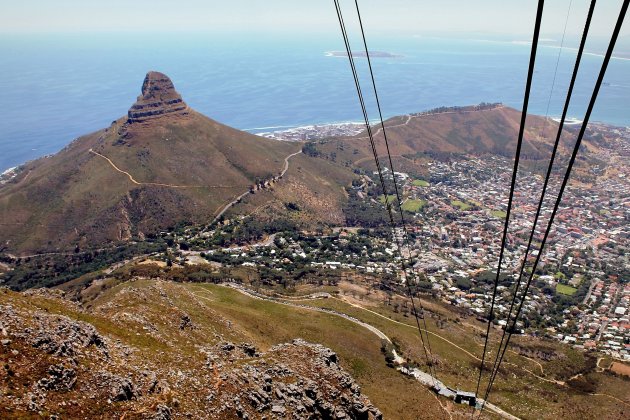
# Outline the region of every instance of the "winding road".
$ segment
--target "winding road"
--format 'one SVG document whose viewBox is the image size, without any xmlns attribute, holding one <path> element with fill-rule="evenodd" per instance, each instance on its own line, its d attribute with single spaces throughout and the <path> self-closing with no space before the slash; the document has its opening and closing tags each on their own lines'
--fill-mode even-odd
<svg viewBox="0 0 630 420">
<path fill-rule="evenodd" d="M 436 115 L 449 114 L 457 114 L 479 112 L 500 109 L 504 107 L 503 105 L 499 105 L 494 107 L 485 109 L 461 110 L 428 113 L 414 114 L 415 115 L 408 114 L 401 116 L 406 118 L 405 122 L 397 124 L 391 125 L 385 125 L 385 128 L 389 130 L 392 128 L 405 126 L 409 124 L 413 118 L 419 118 Z M 379 128 L 373 133 L 373 137 L 375 140 L 378 135 L 382 133 L 383 129 L 378 123 Z M 367 159 L 373 159 L 373 157 L 368 158 L 363 158 L 358 160 L 353 163 L 355 165 Z M 352 137 L 355 139 L 367 139 L 370 137 L 367 135 L 359 137 Z M 400 155 L 392 155 L 392 158 L 396 156 L 400 157 Z"/>
<path fill-rule="evenodd" d="M 413 114 L 415 115 L 408 114 L 401 116 L 406 118 L 406 121 L 403 123 L 392 125 L 386 125 L 385 127 L 388 129 L 396 127 L 404 126 L 408 125 L 410 121 L 414 118 L 419 118 L 436 115 L 451 114 L 455 114 L 470 113 L 487 111 L 492 110 L 500 109 L 504 107 L 503 105 L 499 105 L 494 107 L 485 109 L 461 110 L 438 112 L 429 113 Z M 382 132 L 382 126 L 373 133 L 373 137 L 375 137 Z M 370 138 L 367 136 L 364 136 L 355 138 L 359 139 L 365 139 Z"/>
<path fill-rule="evenodd" d="M 352 316 L 334 310 L 291 302 L 281 299 L 267 296 L 246 288 L 241 285 L 233 283 L 227 283 L 223 286 L 231 288 L 251 298 L 268 301 L 287 306 L 334 315 L 343 318 L 360 326 L 368 330 L 381 339 L 391 343 L 391 339 L 379 329 Z M 429 387 L 437 386 L 446 390 L 446 386 L 436 378 L 429 374 L 417 368 L 408 370 L 399 365 L 398 370 L 404 374 L 411 376 L 423 384 Z M 512 420 L 519 420 L 519 418 L 486 401 L 485 407 L 490 410 L 503 417 Z M 405 359 L 394 353 L 397 364 L 401 365 L 405 363 Z M 440 404 L 450 417 L 450 412 L 443 407 L 441 403 Z M 310 298 L 322 298 L 318 294 Z M 482 404 L 483 400 L 480 397 L 477 401 Z M 366 309 L 356 305 L 352 305 L 362 309 Z M 309 299 L 308 295 L 302 299 Z"/>
</svg>

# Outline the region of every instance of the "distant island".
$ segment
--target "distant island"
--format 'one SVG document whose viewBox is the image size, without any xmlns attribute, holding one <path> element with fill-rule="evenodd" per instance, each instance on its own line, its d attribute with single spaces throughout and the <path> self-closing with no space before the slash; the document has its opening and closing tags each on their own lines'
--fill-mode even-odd
<svg viewBox="0 0 630 420">
<path fill-rule="evenodd" d="M 403 57 L 402 55 L 381 51 L 370 51 L 369 54 L 371 58 L 399 58 Z M 337 57 L 347 57 L 347 52 L 343 51 L 331 51 L 326 53 L 326 56 Z M 354 58 L 366 58 L 367 56 L 366 51 L 359 51 L 351 53 Z"/>
</svg>

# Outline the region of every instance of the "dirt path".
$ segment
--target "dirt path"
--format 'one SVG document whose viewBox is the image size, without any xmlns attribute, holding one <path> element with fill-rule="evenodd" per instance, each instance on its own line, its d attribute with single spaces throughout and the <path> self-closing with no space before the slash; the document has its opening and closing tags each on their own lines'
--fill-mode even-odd
<svg viewBox="0 0 630 420">
<path fill-rule="evenodd" d="M 391 322 L 417 330 L 417 327 L 409 324 L 394 320 L 383 315 L 379 313 L 359 305 L 340 298 L 334 298 L 347 304 L 360 309 L 371 313 L 378 316 Z M 438 338 L 444 341 L 475 359 L 481 362 L 481 359 L 476 356 L 455 343 L 440 335 L 430 331 L 422 329 L 422 331 Z"/>
<path fill-rule="evenodd" d="M 215 223 L 226 211 L 239 202 L 246 196 L 251 193 L 249 189 L 248 190 L 234 198 L 233 200 L 223 206 L 217 215 L 213 219 L 212 223 Z M 285 157 L 284 162 L 284 166 L 282 172 L 280 173 L 280 177 L 283 177 L 289 168 L 289 162 L 290 158 L 302 153 L 302 149 Z"/>
<path fill-rule="evenodd" d="M 165 187 L 172 188 L 233 188 L 237 186 L 231 186 L 221 185 L 178 185 L 161 183 L 147 182 L 142 182 L 138 181 L 128 172 L 121 169 L 113 163 L 113 161 L 104 155 L 97 152 L 92 149 L 89 149 L 89 152 L 94 154 L 104 159 L 117 171 L 127 176 L 131 182 L 137 185 L 145 185 Z"/>
<path fill-rule="evenodd" d="M 512 353 L 519 356 L 529 360 L 534 363 L 535 363 L 540 367 L 541 373 L 542 374 L 544 374 L 544 368 L 542 364 L 536 360 L 532 358 L 525 356 L 516 352 L 512 350 L 508 350 Z"/>
<path fill-rule="evenodd" d="M 420 118 L 429 116 L 447 114 L 457 114 L 466 113 L 481 112 L 490 110 L 494 110 L 503 108 L 503 105 L 499 105 L 499 106 L 487 109 L 475 110 L 447 111 L 443 112 L 429 113 L 425 113 L 417 115 L 403 115 L 407 120 L 403 123 L 391 125 L 385 125 L 385 128 L 389 130 L 389 129 L 399 127 L 406 126 L 410 123 L 412 119 L 416 118 Z M 373 137 L 376 142 L 376 137 L 383 132 L 383 127 L 378 124 L 379 128 L 373 133 Z M 353 164 L 356 165 L 362 162 L 374 158 L 363 158 L 354 162 Z M 351 137 L 354 139 L 367 139 L 370 137 L 366 135 L 367 136 L 355 137 Z M 392 155 L 392 158 L 396 156 L 400 157 L 400 155 Z"/>
<path fill-rule="evenodd" d="M 126 175 L 131 182 L 137 185 L 142 185 L 157 186 L 171 188 L 221 188 L 223 189 L 241 187 L 237 185 L 180 185 L 149 182 L 141 182 L 135 179 L 130 173 L 119 168 L 111 159 L 104 155 L 95 151 L 90 148 L 89 152 L 102 158 L 107 161 L 112 168 L 118 172 Z M 237 203 L 250 193 L 249 189 L 239 195 L 223 206 L 213 220 L 212 223 L 216 222 L 226 211 Z M 284 158 L 284 166 L 279 176 L 283 177 L 289 168 L 289 159 L 303 152 L 301 150 L 291 154 Z"/>
<path fill-rule="evenodd" d="M 344 299 L 336 297 L 331 295 L 330 298 L 337 300 L 354 307 L 371 313 L 390 322 L 403 326 L 417 330 L 417 327 L 409 324 L 392 319 L 384 315 Z M 528 373 L 534 377 L 542 381 L 555 384 L 561 386 L 567 386 L 566 382 L 553 379 L 549 379 L 541 376 L 521 365 L 504 361 L 503 363 L 520 369 Z M 481 362 L 481 359 L 472 353 L 446 338 L 436 333 L 422 329 L 423 332 L 429 334 L 442 340 L 474 359 Z M 300 297 L 289 297 L 277 294 L 277 297 L 272 299 L 280 298 L 284 300 L 303 301 L 322 298 L 319 294 L 313 294 Z M 542 374 L 544 374 L 544 368 L 538 361 L 521 355 L 511 350 L 509 351 L 535 363 L 540 367 Z M 484 364 L 488 364 L 491 362 L 489 357 Z M 304 305 L 300 305 L 302 308 Z"/>
<path fill-rule="evenodd" d="M 226 286 L 238 291 L 247 296 L 256 299 L 269 301 L 286 306 L 294 307 L 300 309 L 304 309 L 329 314 L 338 316 L 357 324 L 367 329 L 379 337 L 380 339 L 385 340 L 391 343 L 390 338 L 377 328 L 371 325 L 349 315 L 329 309 L 317 307 L 296 303 L 286 301 L 282 299 L 267 296 L 245 288 L 237 284 L 227 283 Z"/>
<path fill-rule="evenodd" d="M 388 129 L 408 125 L 411 120 L 414 116 L 408 114 L 403 116 L 407 119 L 404 123 L 392 125 L 385 125 L 386 129 Z M 375 137 L 383 131 L 382 125 L 381 127 L 379 123 L 380 127 L 373 133 L 373 137 Z M 357 137 L 357 139 L 367 139 L 370 137 L 368 136 L 364 136 L 360 137 Z M 434 114 L 425 114 L 428 115 L 436 115 Z"/>
<path fill-rule="evenodd" d="M 294 153 L 287 156 L 284 160 L 284 166 L 283 170 L 280 175 L 281 177 L 285 175 L 285 174 L 289 168 L 289 159 L 297 155 L 302 153 L 302 152 L 301 148 L 300 150 Z"/>
<path fill-rule="evenodd" d="M 602 396 L 610 398 L 615 400 L 629 407 L 630 407 L 630 403 L 627 402 L 611 395 L 603 393 L 594 393 L 588 395 L 595 396 Z"/>
<path fill-rule="evenodd" d="M 417 327 L 412 325 L 397 321 L 387 317 L 381 314 L 343 299 L 335 298 L 354 307 L 367 311 L 391 322 L 417 330 Z M 522 366 L 517 364 L 505 361 L 502 363 L 516 367 L 528 373 L 536 378 L 545 382 L 552 383 L 562 386 L 566 386 L 566 382 L 545 378 Z M 481 362 L 480 358 L 455 343 L 436 333 L 422 329 L 422 331 L 438 338 L 444 341 L 476 360 Z M 543 366 L 538 362 L 532 359 L 526 357 L 527 359 L 537 363 L 540 368 L 544 372 Z M 489 359 L 483 364 L 490 363 Z"/>
</svg>

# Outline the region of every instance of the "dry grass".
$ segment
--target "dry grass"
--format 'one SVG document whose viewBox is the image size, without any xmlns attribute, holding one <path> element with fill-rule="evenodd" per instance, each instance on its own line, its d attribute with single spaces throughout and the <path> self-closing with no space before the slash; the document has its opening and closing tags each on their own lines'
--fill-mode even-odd
<svg viewBox="0 0 630 420">
<path fill-rule="evenodd" d="M 618 362 L 613 362 L 611 365 L 610 370 L 615 373 L 621 375 L 625 376 L 630 377 L 630 366 L 626 364 Z"/>
</svg>

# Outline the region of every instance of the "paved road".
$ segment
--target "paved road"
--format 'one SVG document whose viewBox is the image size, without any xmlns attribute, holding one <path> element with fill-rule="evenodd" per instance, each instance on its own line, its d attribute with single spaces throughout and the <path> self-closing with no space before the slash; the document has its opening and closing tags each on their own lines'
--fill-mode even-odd
<svg viewBox="0 0 630 420">
<path fill-rule="evenodd" d="M 361 326 L 367 329 L 382 339 L 391 343 L 390 338 L 381 331 L 375 327 L 359 320 L 349 315 L 325 308 L 316 307 L 297 303 L 289 302 L 282 299 L 267 296 L 246 288 L 238 284 L 228 283 L 226 285 L 254 299 L 264 300 L 287 306 L 335 315 L 343 318 Z"/>
<path fill-rule="evenodd" d="M 247 296 L 255 299 L 264 300 L 287 306 L 335 315 L 368 329 L 378 337 L 391 343 L 391 339 L 380 330 L 373 326 L 349 315 L 336 311 L 330 309 L 317 307 L 296 303 L 285 301 L 287 300 L 267 296 L 246 288 L 241 285 L 233 283 L 227 283 L 226 286 L 234 289 Z M 454 398 L 455 393 L 436 378 L 429 374 L 417 368 L 409 370 L 399 365 L 397 369 L 402 373 L 413 377 L 424 385 L 431 387 L 436 387 L 442 390 L 441 394 L 449 398 Z M 512 420 L 519 420 L 519 418 L 510 414 L 493 404 L 486 402 L 485 407 L 490 410 L 503 417 Z M 395 353 L 395 361 L 400 365 L 406 363 L 405 359 Z M 478 399 L 479 403 L 483 402 L 483 399 Z"/>
<path fill-rule="evenodd" d="M 592 293 L 594 287 L 597 283 L 598 281 L 594 279 L 592 280 L 591 281 L 591 285 L 590 283 L 589 289 L 587 293 L 582 302 L 582 304 L 586 304 L 588 301 Z"/>
</svg>

